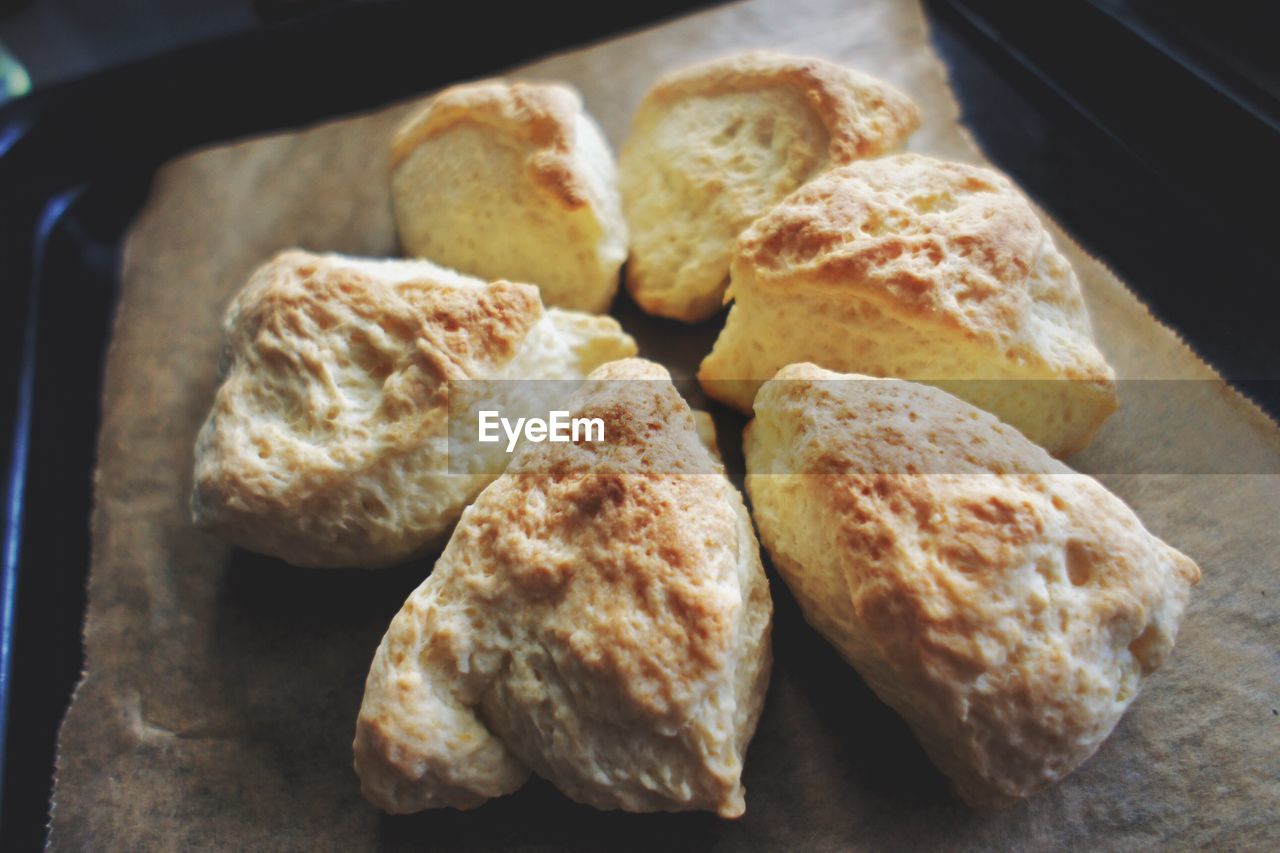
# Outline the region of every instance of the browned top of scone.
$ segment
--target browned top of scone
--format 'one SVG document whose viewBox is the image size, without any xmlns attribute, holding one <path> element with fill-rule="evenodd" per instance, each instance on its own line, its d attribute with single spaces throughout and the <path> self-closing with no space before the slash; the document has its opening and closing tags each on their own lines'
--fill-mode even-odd
<svg viewBox="0 0 1280 853">
<path fill-rule="evenodd" d="M 684 98 L 782 87 L 799 91 L 830 134 L 830 159 L 834 165 L 896 149 L 920 124 L 920 112 L 906 95 L 877 79 L 818 58 L 793 56 L 767 51 L 748 51 L 684 69 L 662 77 L 647 94 L 640 109 Z"/>
<path fill-rule="evenodd" d="M 1045 475 L 1074 474 L 1073 470 L 993 416 L 926 384 L 833 372 L 806 362 L 783 367 L 766 386 L 767 394 L 762 404 L 785 416 L 787 424 L 797 432 L 789 472 L 828 475 L 886 476 L 891 475 Z M 997 488 L 1004 480 L 988 476 L 983 482 Z"/>
<path fill-rule="evenodd" d="M 719 468 L 698 438 L 691 413 L 660 366 L 636 359 L 608 364 L 591 375 L 601 381 L 588 406 L 574 410 L 574 416 L 605 419 L 607 442 L 590 444 L 542 444 L 512 462 L 512 475 L 476 506 L 458 536 L 467 537 L 479 561 L 504 580 L 503 597 L 514 607 L 520 601 L 547 603 L 570 596 L 544 623 L 545 642 L 566 643 L 592 677 L 609 683 L 627 712 L 676 722 L 691 714 L 709 674 L 724 668 L 732 647 L 736 602 L 723 595 L 724 579 L 706 570 L 723 544 L 719 538 L 734 527 L 732 505 L 726 502 L 724 478 L 703 476 Z M 530 505 L 554 508 L 554 512 L 529 512 Z M 556 622 L 562 612 L 574 618 Z"/>
<path fill-rule="evenodd" d="M 476 768 L 470 742 L 452 735 L 457 720 L 477 706 L 489 738 L 496 736 L 523 762 L 577 800 L 609 809 L 708 808 L 730 817 L 743 813 L 740 753 L 749 697 L 725 691 L 766 663 L 769 651 L 738 635 L 748 617 L 767 620 L 767 602 L 746 517 L 736 492 L 699 438 L 692 413 L 659 364 L 629 358 L 597 368 L 566 406 L 573 416 L 605 419 L 605 441 L 525 443 L 506 470 L 466 511 L 432 574 L 393 621 L 372 668 L 360 717 L 356 755 L 366 792 L 386 809 L 457 801 L 458 779 Z M 432 701 L 445 696 L 454 711 L 439 717 L 404 699 L 425 682 Z M 486 787 L 460 801 L 473 804 L 502 790 Z"/>
<path fill-rule="evenodd" d="M 936 326 L 994 346 L 1014 359 L 1048 363 L 1066 378 L 1108 379 L 1113 374 L 1093 342 L 1087 311 L 1076 277 L 1029 203 L 1005 177 L 989 169 L 911 154 L 855 162 L 815 178 L 755 223 L 740 238 L 731 293 L 747 278 L 755 288 L 785 291 L 808 287 L 839 301 L 852 294 L 911 324 Z"/>
<path fill-rule="evenodd" d="M 396 448 L 408 447 L 441 430 L 448 416 L 448 381 L 488 376 L 511 358 L 543 311 L 535 286 L 503 282 L 458 284 L 459 276 L 423 262 L 412 262 L 420 274 L 385 277 L 378 264 L 287 250 L 259 269 L 230 305 L 224 323 L 228 358 L 226 378 L 215 399 L 213 415 L 225 428 L 215 431 L 211 451 L 221 462 L 220 474 L 235 478 L 240 497 L 287 507 L 303 498 L 329 477 L 330 468 L 353 469 Z M 354 414 L 344 391 L 348 371 L 355 371 L 363 382 L 378 382 L 376 410 Z M 309 461 L 291 461 L 295 447 L 306 447 Z"/>
<path fill-rule="evenodd" d="M 566 644 L 591 677 L 609 683 L 625 713 L 675 722 L 690 716 L 712 673 L 724 669 L 731 651 L 738 601 L 724 595 L 725 578 L 709 570 L 724 546 L 723 535 L 734 528 L 734 511 L 720 465 L 701 442 L 690 409 L 659 364 L 631 358 L 597 367 L 575 400 L 573 417 L 600 418 L 605 422 L 605 442 L 528 444 L 512 461 L 507 475 L 475 504 L 450 547 L 471 549 L 473 561 L 500 579 L 505 607 L 558 606 L 546 614 L 539 629 L 547 643 Z"/>
<path fill-rule="evenodd" d="M 806 537 L 821 536 L 840 565 L 856 631 L 843 648 L 886 701 L 906 714 L 929 750 L 972 802 L 995 805 L 1034 790 L 1074 768 L 1105 738 L 1146 675 L 1159 666 L 1170 650 L 1189 586 L 1201 578 L 1195 562 L 1148 533 L 1131 510 L 1094 479 L 1077 473 L 995 418 L 929 385 L 835 373 L 805 363 L 781 369 L 756 400 L 758 420 L 750 426 L 748 457 L 777 452 L 773 470 L 806 475 L 803 488 L 822 509 Z M 765 485 L 748 483 L 754 499 L 762 500 Z"/>
<path fill-rule="evenodd" d="M 582 178 L 573 167 L 571 155 L 575 139 L 575 122 L 582 109 L 581 95 L 567 85 L 494 79 L 454 86 L 440 92 L 398 129 L 391 143 L 391 165 L 394 170 L 423 142 L 462 124 L 476 124 L 507 137 L 530 150 L 526 161 L 528 178 L 569 210 L 587 205 L 589 197 Z"/>
</svg>

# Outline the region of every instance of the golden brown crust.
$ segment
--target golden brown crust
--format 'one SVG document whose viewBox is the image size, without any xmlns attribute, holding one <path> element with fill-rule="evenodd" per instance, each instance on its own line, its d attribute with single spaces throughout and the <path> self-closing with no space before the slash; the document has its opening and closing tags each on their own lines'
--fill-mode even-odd
<svg viewBox="0 0 1280 853">
<path fill-rule="evenodd" d="M 761 390 L 746 441 L 748 484 L 761 537 L 811 622 L 832 642 L 887 703 L 903 714 L 932 757 L 973 805 L 1004 805 L 1070 773 L 1099 747 L 1148 676 L 1168 655 L 1191 588 L 1201 575 L 1194 562 L 1148 533 L 1130 509 L 1093 479 L 1076 473 L 991 416 L 929 386 L 832 373 L 805 363 L 785 368 Z"/>
<path fill-rule="evenodd" d="M 1007 179 L 988 169 L 908 154 L 861 161 L 826 172 L 797 190 L 746 229 L 738 241 L 729 291 L 736 301 L 720 335 L 698 374 L 708 394 L 748 412 L 759 386 L 788 363 L 812 362 L 838 371 L 935 383 L 999 417 L 1057 456 L 1080 450 L 1117 406 L 1114 374 L 1096 345 L 1078 280 L 1033 210 Z"/>
<path fill-rule="evenodd" d="M 634 353 L 634 343 L 612 320 L 558 311 L 544 312 L 536 288 L 526 284 L 484 283 L 422 261 L 373 261 L 288 250 L 258 269 L 232 302 L 225 319 L 225 377 L 197 441 L 192 509 L 195 522 L 239 545 L 304 566 L 385 566 L 437 545 L 469 501 L 497 472 L 478 462 L 472 474 L 451 476 L 447 452 L 450 382 L 506 375 L 578 379 L 605 358 Z"/>
<path fill-rule="evenodd" d="M 728 817 L 743 813 L 742 756 L 756 723 L 768 677 L 770 600 L 752 529 L 740 496 L 699 438 L 693 415 L 660 366 L 631 358 L 598 368 L 569 406 L 575 416 L 605 419 L 606 443 L 526 444 L 503 475 L 469 508 L 430 578 L 414 593 L 389 628 L 371 669 L 357 728 L 356 764 L 366 796 L 383 809 L 400 812 L 447 805 L 472 805 L 521 783 L 521 767 L 531 768 L 583 803 L 635 811 L 709 809 Z M 498 759 L 476 762 L 478 752 Z"/>
<path fill-rule="evenodd" d="M 576 116 L 581 112 L 581 99 L 577 92 L 565 85 L 501 80 L 496 79 L 455 86 L 442 91 L 398 129 L 391 144 L 391 165 L 394 170 L 423 142 L 461 123 L 478 124 L 504 135 L 531 149 L 525 160 L 528 179 L 569 211 L 581 208 L 590 202 L 590 194 L 573 158 Z"/>
<path fill-rule="evenodd" d="M 827 288 L 856 296 L 910 322 L 944 328 L 1006 351 L 1009 358 L 1052 364 L 1063 378 L 1108 380 L 1114 376 L 1089 337 L 1087 312 L 1073 276 L 1035 294 L 1029 285 L 1043 254 L 1057 252 L 1033 209 L 1005 177 L 989 169 L 908 154 L 857 163 L 822 175 L 795 193 L 742 234 L 735 264 L 749 267 L 757 288 L 784 291 L 802 287 Z M 1034 301 L 1048 301 L 1057 306 L 1077 338 L 1075 348 L 1048 351 L 1029 323 Z"/>
<path fill-rule="evenodd" d="M 287 250 L 259 269 L 229 307 L 224 325 L 230 369 L 215 399 L 211 421 L 227 428 L 212 431 L 204 452 L 223 461 L 197 482 L 198 493 L 235 492 L 235 501 L 264 514 L 293 510 L 330 486 L 333 472 L 324 467 L 288 466 L 290 477 L 273 476 L 282 462 L 272 454 L 283 449 L 270 440 L 279 405 L 287 407 L 291 430 L 329 449 L 343 468 L 364 468 L 380 457 L 407 449 L 440 432 L 447 418 L 448 381 L 489 376 L 509 359 L 543 311 L 534 286 L 502 282 L 465 288 L 416 275 L 387 286 L 375 273 L 330 257 Z M 308 382 L 340 388 L 334 367 L 345 362 L 381 381 L 377 409 L 357 422 L 336 417 L 343 396 L 308 393 Z M 245 433 L 229 426 L 244 423 L 258 452 L 247 452 Z M 365 329 L 379 329 L 386 338 L 370 341 Z"/>
<path fill-rule="evenodd" d="M 660 79 L 648 93 L 641 109 L 690 97 L 704 97 L 769 88 L 790 88 L 802 94 L 806 102 L 823 123 L 830 137 L 829 156 L 831 165 L 847 163 L 860 158 L 873 157 L 895 149 L 920 125 L 919 108 L 907 97 L 876 79 L 822 59 L 789 55 L 766 51 L 749 51 L 715 60 L 675 72 Z"/>
</svg>

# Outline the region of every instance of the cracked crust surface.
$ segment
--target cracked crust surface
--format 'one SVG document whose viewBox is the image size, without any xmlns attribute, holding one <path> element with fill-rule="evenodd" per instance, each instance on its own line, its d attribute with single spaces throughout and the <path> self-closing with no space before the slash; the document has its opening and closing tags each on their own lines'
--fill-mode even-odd
<svg viewBox="0 0 1280 853">
<path fill-rule="evenodd" d="M 447 428 L 451 381 L 486 378 L 581 378 L 599 363 L 635 353 L 635 344 L 612 319 L 543 309 L 535 287 L 505 282 L 484 283 L 422 261 L 374 261 L 296 251 L 286 251 L 258 269 L 233 300 L 225 316 L 224 378 L 196 444 L 192 514 L 196 523 L 241 546 L 305 566 L 381 566 L 403 561 L 439 543 L 466 504 L 494 475 L 449 472 Z"/>
<path fill-rule="evenodd" d="M 978 806 L 1003 806 L 1067 775 L 1097 750 L 1150 675 L 1169 654 L 1199 569 L 1193 561 L 1149 533 L 1126 505 L 1089 476 L 1075 473 L 995 418 L 938 389 L 907 382 L 838 374 L 807 364 L 789 365 L 761 389 L 745 440 L 747 486 L 761 538 L 808 620 L 906 721 L 964 799 Z"/>
<path fill-rule="evenodd" d="M 605 419 L 607 443 L 524 444 L 508 470 L 468 508 L 432 575 L 414 592 L 391 624 L 371 666 L 355 738 L 355 763 L 366 797 L 383 810 L 400 813 L 445 806 L 468 808 L 518 788 L 532 770 L 574 799 L 600 808 L 638 811 L 706 809 L 730 818 L 743 812 L 742 764 L 761 707 L 770 669 L 769 632 L 772 607 L 754 533 L 742 499 L 704 443 L 694 416 L 659 365 L 635 359 L 611 363 L 595 371 L 569 406 L 574 416 Z"/>
<path fill-rule="evenodd" d="M 699 372 L 710 394 L 746 412 L 760 384 L 789 362 L 811 361 L 836 370 L 938 383 L 1014 425 L 1057 456 L 1081 449 L 1116 406 L 1114 374 L 1093 341 L 1088 314 L 1076 277 L 1029 204 L 1006 178 L 988 169 L 906 154 L 855 163 L 820 176 L 787 198 L 743 233 L 734 262 L 731 293 L 736 299 L 725 328 Z"/>
</svg>

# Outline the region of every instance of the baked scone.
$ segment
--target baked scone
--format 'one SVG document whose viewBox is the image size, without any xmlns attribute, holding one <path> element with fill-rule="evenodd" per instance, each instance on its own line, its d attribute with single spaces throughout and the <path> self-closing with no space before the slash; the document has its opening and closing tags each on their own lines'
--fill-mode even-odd
<svg viewBox="0 0 1280 853">
<path fill-rule="evenodd" d="M 226 341 L 222 383 L 196 444 L 192 514 L 196 524 L 248 549 L 312 567 L 380 567 L 400 562 L 439 545 L 466 505 L 501 469 L 487 454 L 503 454 L 500 445 L 462 445 L 469 458 L 449 459 L 450 386 L 467 379 L 582 379 L 597 365 L 636 353 L 635 343 L 611 318 L 542 308 L 536 288 L 523 284 L 481 282 L 423 261 L 373 261 L 293 250 L 282 253 L 256 271 L 230 305 L 223 324 Z M 560 383 L 511 383 L 535 407 L 538 394 L 569 396 Z"/>
<path fill-rule="evenodd" d="M 745 437 L 746 481 L 761 539 L 811 625 L 833 644 L 883 701 L 903 715 L 932 759 L 950 777 L 962 798 L 977 806 L 1001 806 L 1065 777 L 1096 751 L 1151 673 L 1166 659 L 1199 570 L 1193 561 L 1149 533 L 1126 505 L 1091 477 L 1077 474 L 999 420 L 936 388 L 902 381 L 836 374 L 808 364 L 789 365 L 761 388 Z"/>
<path fill-rule="evenodd" d="M 738 493 L 699 436 L 694 417 L 661 366 L 634 358 L 598 368 L 567 407 L 576 416 L 605 420 L 605 442 L 523 444 L 507 471 L 467 509 L 431 576 L 411 595 L 383 638 L 370 669 L 354 742 L 355 764 L 366 797 L 384 811 L 403 813 L 438 807 L 470 808 L 519 788 L 532 770 L 573 799 L 599 808 L 644 811 L 709 810 L 730 818 L 745 811 L 741 775 L 746 747 L 755 729 L 769 677 L 771 600 L 750 518 Z"/>
<path fill-rule="evenodd" d="M 1074 273 L 1030 205 L 1008 180 L 988 169 L 906 154 L 855 163 L 820 176 L 789 197 L 742 234 L 733 265 L 731 292 L 736 304 L 698 375 L 708 394 L 749 414 L 758 386 L 787 364 L 807 361 L 840 371 L 934 383 L 1001 418 L 1059 457 L 1081 449 L 1117 404 L 1113 372 L 1093 342 L 1088 314 Z"/>
<path fill-rule="evenodd" d="M 619 160 L 624 209 L 633 240 L 626 275 L 629 292 L 647 312 L 691 322 L 708 318 L 722 307 L 734 242 L 742 230 L 794 189 L 825 168 L 881 154 L 899 147 L 919 123 L 919 111 L 909 98 L 879 80 L 819 59 L 750 51 L 693 67 L 662 78 L 644 97 Z"/>
<path fill-rule="evenodd" d="M 391 149 L 393 205 L 403 251 L 485 279 L 507 279 L 538 284 L 545 305 L 594 312 L 606 312 L 617 290 L 619 270 L 627 256 L 627 231 L 621 210 L 614 155 L 594 122 L 583 110 L 579 93 L 565 85 L 490 80 L 444 89 L 395 133 Z"/>
</svg>

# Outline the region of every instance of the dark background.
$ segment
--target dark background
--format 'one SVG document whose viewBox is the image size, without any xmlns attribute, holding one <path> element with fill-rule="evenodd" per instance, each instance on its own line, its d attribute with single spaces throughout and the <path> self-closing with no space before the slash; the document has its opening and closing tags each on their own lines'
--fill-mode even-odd
<svg viewBox="0 0 1280 853">
<path fill-rule="evenodd" d="M 115 290 L 120 236 L 139 207 L 157 164 L 193 146 L 360 110 L 669 17 L 704 4 L 654 1 L 559 13 L 552 4 L 503 7 L 501 27 L 493 27 L 494 8 L 481 4 L 113 0 L 0 0 L 0 43 L 27 69 L 33 93 L 0 105 L 0 466 L 5 476 L 5 545 L 0 595 L 0 691 L 8 700 L 0 829 L 0 850 L 38 849 L 44 838 L 57 727 L 83 661 L 80 637 L 89 546 L 88 520 L 102 361 Z M 1280 338 L 1275 329 L 1280 303 L 1280 122 L 1279 3 L 1116 0 L 1038 3 L 926 0 L 935 46 L 946 60 L 968 124 L 989 156 L 1216 368 L 1273 414 L 1280 412 Z"/>
</svg>

